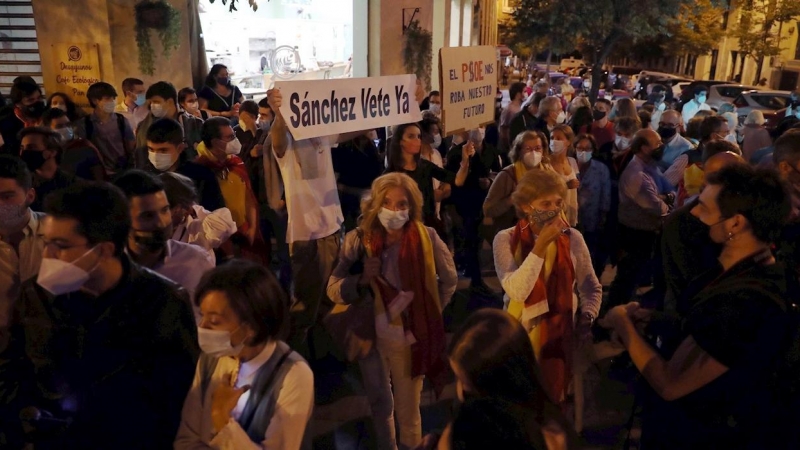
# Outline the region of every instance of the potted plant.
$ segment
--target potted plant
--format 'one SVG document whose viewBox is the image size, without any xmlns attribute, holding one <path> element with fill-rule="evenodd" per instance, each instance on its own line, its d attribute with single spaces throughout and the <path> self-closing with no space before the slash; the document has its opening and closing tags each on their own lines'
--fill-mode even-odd
<svg viewBox="0 0 800 450">
<path fill-rule="evenodd" d="M 403 49 L 403 60 L 405 69 L 407 73 L 414 74 L 422 81 L 426 91 L 430 91 L 431 87 L 432 53 L 432 36 L 431 32 L 420 27 L 418 21 L 413 20 L 405 30 Z"/>
<path fill-rule="evenodd" d="M 150 37 L 151 30 L 156 31 L 162 44 L 162 53 L 165 58 L 169 57 L 172 51 L 178 48 L 180 44 L 181 18 L 180 13 L 166 0 L 143 0 L 135 5 L 135 25 L 137 46 L 139 51 L 139 68 L 142 73 L 149 75 L 153 75 L 155 71 L 154 61 L 155 53 Z"/>
</svg>

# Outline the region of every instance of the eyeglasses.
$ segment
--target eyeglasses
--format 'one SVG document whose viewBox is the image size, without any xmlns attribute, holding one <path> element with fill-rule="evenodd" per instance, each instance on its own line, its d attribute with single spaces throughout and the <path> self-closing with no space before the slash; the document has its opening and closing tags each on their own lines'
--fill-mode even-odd
<svg viewBox="0 0 800 450">
<path fill-rule="evenodd" d="M 584 147 L 579 146 L 575 147 L 576 151 L 589 152 L 593 152 L 594 149 L 591 147 Z"/>
<path fill-rule="evenodd" d="M 541 146 L 537 146 L 539 147 L 524 147 L 522 148 L 523 152 L 527 153 L 528 152 L 534 151 L 539 153 L 543 152 L 543 147 Z"/>
</svg>

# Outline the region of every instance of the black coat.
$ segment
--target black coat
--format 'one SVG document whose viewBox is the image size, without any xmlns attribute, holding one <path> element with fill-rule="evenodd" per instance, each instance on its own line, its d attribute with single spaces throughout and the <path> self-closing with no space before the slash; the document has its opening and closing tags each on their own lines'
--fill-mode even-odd
<svg viewBox="0 0 800 450">
<path fill-rule="evenodd" d="M 35 283 L 35 278 L 23 283 L 19 300 L 15 304 L 10 341 L 0 356 L 0 422 L 0 443 L 5 436 L 4 448 L 19 448 L 21 442 L 20 411 L 31 406 L 50 413 L 57 419 L 71 421 L 71 425 L 51 436 L 39 436 L 35 441 L 36 449 L 101 449 L 171 449 L 180 421 L 183 402 L 192 382 L 199 351 L 194 316 L 185 289 L 153 272 L 137 265 L 122 255 L 124 274 L 118 285 L 95 299 L 79 292 L 54 297 Z M 42 432 L 48 425 L 39 420 L 36 429 Z"/>
</svg>

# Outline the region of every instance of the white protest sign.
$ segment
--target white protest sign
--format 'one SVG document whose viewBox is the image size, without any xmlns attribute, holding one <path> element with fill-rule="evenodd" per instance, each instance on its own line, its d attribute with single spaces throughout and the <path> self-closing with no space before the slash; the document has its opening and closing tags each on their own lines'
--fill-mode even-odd
<svg viewBox="0 0 800 450">
<path fill-rule="evenodd" d="M 415 99 L 416 81 L 415 75 L 399 75 L 393 76 L 328 80 L 319 80 L 275 81 L 275 88 L 281 90 L 283 100 L 280 111 L 294 139 L 298 140 L 421 121 L 421 115 L 418 104 Z"/>
<path fill-rule="evenodd" d="M 447 136 L 458 132 L 474 129 L 494 121 L 494 115 L 497 75 L 496 49 L 492 46 L 477 46 L 473 47 L 456 47 L 442 48 L 439 53 L 441 97 L 442 105 L 442 120 Z"/>
</svg>

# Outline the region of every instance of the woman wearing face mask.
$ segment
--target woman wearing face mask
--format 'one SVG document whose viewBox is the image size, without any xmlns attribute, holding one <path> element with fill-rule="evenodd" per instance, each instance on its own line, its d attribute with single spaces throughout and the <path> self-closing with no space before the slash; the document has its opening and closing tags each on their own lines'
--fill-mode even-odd
<svg viewBox="0 0 800 450">
<path fill-rule="evenodd" d="M 306 361 L 283 341 L 289 326 L 286 296 L 274 275 L 267 268 L 245 261 L 234 261 L 206 273 L 198 286 L 196 300 L 202 315 L 198 330 L 199 345 L 203 353 L 198 363 L 194 381 L 185 401 L 180 425 L 174 445 L 174 449 L 215 448 L 295 450 L 311 442 L 305 437 L 314 402 L 313 375 Z"/>
<path fill-rule="evenodd" d="M 550 145 L 551 156 L 550 163 L 554 171 L 562 176 L 567 185 L 568 189 L 567 197 L 565 199 L 565 210 L 567 221 L 573 228 L 578 222 L 578 199 L 577 190 L 580 185 L 578 178 L 579 173 L 577 161 L 567 154 L 575 154 L 571 144 L 575 136 L 572 130 L 568 125 L 560 124 L 553 128 L 550 137 Z"/>
<path fill-rule="evenodd" d="M 70 121 L 78 120 L 86 115 L 83 110 L 79 109 L 67 94 L 61 92 L 57 92 L 50 95 L 47 101 L 47 108 L 58 108 L 65 112 Z"/>
<path fill-rule="evenodd" d="M 242 160 L 238 155 L 241 151 L 241 145 L 227 119 L 219 117 L 212 117 L 203 124 L 202 131 L 203 141 L 197 147 L 199 156 L 195 162 L 212 170 L 216 176 L 226 207 L 230 210 L 238 230 L 231 240 L 234 248 L 226 248 L 225 253 L 269 265 L 271 249 L 269 242 L 264 240 L 260 231 L 258 201 L 252 187 L 249 174 Z"/>
<path fill-rule="evenodd" d="M 211 116 L 220 116 L 225 117 L 234 121 L 238 118 L 240 104 L 245 100 L 238 87 L 232 85 L 227 66 L 220 64 L 215 64 L 210 70 L 204 85 L 197 93 L 200 109 L 205 111 Z"/>
<path fill-rule="evenodd" d="M 590 253 L 596 276 L 600 278 L 604 270 L 607 257 L 607 252 L 603 237 L 612 202 L 610 173 L 606 165 L 593 159 L 593 155 L 597 152 L 597 146 L 593 136 L 589 134 L 580 134 L 575 138 L 574 143 L 579 170 L 578 174 L 581 183 L 578 189 L 578 203 L 579 207 L 578 216 L 579 229 L 583 235 Z"/>
<path fill-rule="evenodd" d="M 517 186 L 518 182 L 529 170 L 538 168 L 548 170 L 553 170 L 549 163 L 550 157 L 549 143 L 546 135 L 539 131 L 526 131 L 517 136 L 513 143 L 509 154 L 512 164 L 500 171 L 491 185 L 483 205 L 484 221 L 485 225 L 491 225 L 496 232 L 513 226 L 517 220 L 517 215 L 513 207 L 511 196 Z"/>
<path fill-rule="evenodd" d="M 179 103 L 182 109 L 189 114 L 204 121 L 211 117 L 207 111 L 200 109 L 197 93 L 192 87 L 181 88 L 178 94 Z"/>
<path fill-rule="evenodd" d="M 510 314 L 521 322 L 532 342 L 537 361 L 542 369 L 543 386 L 550 397 L 563 408 L 573 387 L 573 358 L 576 347 L 591 342 L 591 326 L 599 311 L 602 298 L 602 288 L 595 275 L 588 249 L 581 234 L 566 223 L 562 217 L 567 188 L 562 178 L 554 172 L 534 170 L 524 175 L 512 196 L 513 204 L 524 217 L 513 227 L 498 233 L 493 242 L 494 261 L 498 277 L 506 294 L 506 308 Z"/>
<path fill-rule="evenodd" d="M 615 103 L 610 114 L 609 118 L 616 121 L 626 117 L 635 120 L 641 129 L 643 127 L 640 119 L 634 101 L 628 98 L 621 98 Z"/>
<path fill-rule="evenodd" d="M 440 131 L 441 131 L 439 120 L 434 117 L 424 117 L 420 124 L 422 144 L 421 149 L 421 158 L 431 162 L 440 168 L 444 168 L 444 164 L 442 154 L 440 150 L 444 145 Z M 436 210 L 435 214 L 436 220 L 441 220 L 441 202 L 449 197 L 451 193 L 451 185 L 437 180 L 433 180 L 433 184 Z M 443 225 L 440 229 L 444 229 Z M 443 239 L 445 237 L 440 235 Z"/>
<path fill-rule="evenodd" d="M 422 214 L 424 222 L 431 227 L 436 225 L 435 203 L 437 199 L 433 184 L 434 179 L 450 184 L 462 186 L 469 172 L 469 159 L 475 151 L 474 146 L 470 143 L 465 144 L 462 149 L 462 162 L 457 173 L 450 172 L 437 166 L 433 163 L 421 158 L 421 129 L 417 123 L 398 125 L 393 131 L 387 155 L 388 165 L 386 173 L 397 172 L 404 173 L 416 181 L 423 196 Z"/>
<path fill-rule="evenodd" d="M 455 291 L 458 277 L 449 250 L 433 229 L 422 225 L 422 195 L 414 180 L 404 174 L 390 173 L 377 178 L 372 186 L 371 196 L 362 202 L 363 218 L 359 229 L 347 233 L 335 268 L 328 284 L 327 294 L 335 303 L 352 305 L 365 302 L 374 309 L 374 320 L 364 326 L 374 326 L 374 341 L 368 354 L 359 361 L 366 392 L 372 409 L 379 449 L 396 449 L 394 414 L 399 425 L 399 441 L 401 448 L 413 448 L 421 442 L 420 397 L 424 375 L 439 389 L 440 376 L 446 368 L 444 327 L 441 312 Z"/>
</svg>

